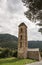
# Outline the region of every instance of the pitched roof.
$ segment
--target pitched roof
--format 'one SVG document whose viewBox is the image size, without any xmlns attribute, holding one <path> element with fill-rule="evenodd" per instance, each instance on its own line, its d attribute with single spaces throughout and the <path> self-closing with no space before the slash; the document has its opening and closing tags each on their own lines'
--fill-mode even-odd
<svg viewBox="0 0 42 65">
<path fill-rule="evenodd" d="M 24 25 L 25 26 L 27 27 L 25 23 L 24 22 L 20 24 L 19 27 Z"/>
</svg>

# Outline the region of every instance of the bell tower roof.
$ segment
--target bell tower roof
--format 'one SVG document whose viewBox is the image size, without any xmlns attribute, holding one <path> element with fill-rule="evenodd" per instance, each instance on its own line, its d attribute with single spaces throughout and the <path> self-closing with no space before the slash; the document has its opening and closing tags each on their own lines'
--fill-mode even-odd
<svg viewBox="0 0 42 65">
<path fill-rule="evenodd" d="M 27 28 L 26 24 L 23 22 L 18 26 L 20 27 L 21 26 L 25 26 Z"/>
</svg>

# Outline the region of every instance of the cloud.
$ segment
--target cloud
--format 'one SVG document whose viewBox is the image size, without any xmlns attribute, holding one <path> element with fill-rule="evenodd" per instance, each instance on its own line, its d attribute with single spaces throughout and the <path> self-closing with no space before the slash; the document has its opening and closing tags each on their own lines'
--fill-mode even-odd
<svg viewBox="0 0 42 65">
<path fill-rule="evenodd" d="M 9 33 L 13 35 L 18 36 L 18 25 L 22 22 L 23 22 L 27 25 L 28 29 L 28 39 L 31 40 L 42 40 L 42 36 L 41 33 L 38 32 L 39 27 L 35 25 L 36 24 L 31 22 L 25 17 L 24 12 L 25 11 L 27 10 L 25 6 L 23 6 L 23 2 L 22 4 L 21 0 L 0 0 L 0 34 L 7 33 Z"/>
<path fill-rule="evenodd" d="M 9 12 L 14 13 L 18 13 L 23 12 L 24 8 L 23 10 L 24 6 L 23 8 L 23 2 L 22 4 L 21 0 L 20 1 L 18 0 L 7 0 L 7 5 Z M 22 9 L 22 10 L 21 11 L 21 9 Z"/>
</svg>

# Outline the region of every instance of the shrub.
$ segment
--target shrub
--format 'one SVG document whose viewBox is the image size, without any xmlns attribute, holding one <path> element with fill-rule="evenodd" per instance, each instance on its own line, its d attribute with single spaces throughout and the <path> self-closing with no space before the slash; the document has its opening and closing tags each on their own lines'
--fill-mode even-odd
<svg viewBox="0 0 42 65">
<path fill-rule="evenodd" d="M 15 49 L 15 51 L 7 48 L 3 48 L 1 49 L 0 50 L 0 58 L 12 57 L 17 57 L 17 51 Z"/>
<path fill-rule="evenodd" d="M 3 49 L 5 50 L 1 50 L 0 53 L 0 58 L 11 57 L 13 54 L 12 50 L 8 49 Z"/>
<path fill-rule="evenodd" d="M 14 51 L 13 56 L 13 57 L 17 57 L 17 51 Z"/>
</svg>

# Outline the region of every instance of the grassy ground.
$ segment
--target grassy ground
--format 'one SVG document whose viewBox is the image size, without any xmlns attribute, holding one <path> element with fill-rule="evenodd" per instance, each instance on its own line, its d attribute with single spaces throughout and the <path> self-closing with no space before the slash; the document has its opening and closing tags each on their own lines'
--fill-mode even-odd
<svg viewBox="0 0 42 65">
<path fill-rule="evenodd" d="M 0 65 L 24 65 L 30 63 L 35 62 L 35 60 L 26 59 L 22 59 L 12 58 L 2 58 L 4 59 L 0 59 Z"/>
</svg>

